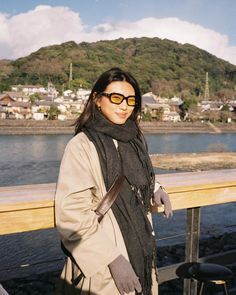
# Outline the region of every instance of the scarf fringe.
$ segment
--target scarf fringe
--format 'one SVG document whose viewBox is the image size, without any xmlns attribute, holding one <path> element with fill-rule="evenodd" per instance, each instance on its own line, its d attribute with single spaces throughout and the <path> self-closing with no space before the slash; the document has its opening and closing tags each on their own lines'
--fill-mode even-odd
<svg viewBox="0 0 236 295">
<path fill-rule="evenodd" d="M 142 287 L 142 292 L 140 293 L 136 292 L 136 295 L 140 294 L 145 295 L 152 295 L 152 274 L 153 260 L 153 256 L 151 255 L 144 257 L 144 268 L 143 272 L 144 276 L 143 278 L 140 278 L 140 280 Z"/>
<path fill-rule="evenodd" d="M 151 204 L 150 200 L 153 196 L 153 191 L 150 186 L 151 185 L 143 185 L 138 187 L 134 185 L 131 184 L 132 190 L 133 190 L 135 195 L 137 199 L 139 204 L 143 207 L 145 213 L 147 213 L 151 211 Z"/>
</svg>

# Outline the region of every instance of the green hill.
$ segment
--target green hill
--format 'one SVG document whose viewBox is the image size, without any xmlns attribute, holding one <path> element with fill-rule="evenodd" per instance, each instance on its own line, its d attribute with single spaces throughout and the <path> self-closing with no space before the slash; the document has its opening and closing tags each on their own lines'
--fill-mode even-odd
<svg viewBox="0 0 236 295">
<path fill-rule="evenodd" d="M 79 44 L 72 42 L 67 42 L 60 45 L 55 45 L 42 48 L 28 56 L 12 61 L 0 61 L 0 91 L 6 89 L 12 84 L 39 84 L 46 85 L 49 80 L 56 84 L 61 90 L 63 83 L 67 88 L 69 73 L 69 64 L 73 63 L 73 81 L 72 86 L 77 87 L 81 85 L 84 87 L 90 87 L 101 73 L 110 67 L 117 66 L 132 72 L 139 82 L 143 92 L 152 91 L 157 94 L 168 95 L 197 96 L 204 93 L 205 81 L 205 73 L 209 72 L 209 82 L 210 92 L 212 95 L 225 93 L 231 95 L 235 91 L 236 79 L 236 66 L 214 56 L 207 52 L 189 44 L 182 45 L 176 42 L 165 39 L 153 38 L 132 38 L 126 39 L 120 38 L 120 39 L 109 41 L 100 41 L 92 43 L 87 43 L 83 42 Z"/>
</svg>

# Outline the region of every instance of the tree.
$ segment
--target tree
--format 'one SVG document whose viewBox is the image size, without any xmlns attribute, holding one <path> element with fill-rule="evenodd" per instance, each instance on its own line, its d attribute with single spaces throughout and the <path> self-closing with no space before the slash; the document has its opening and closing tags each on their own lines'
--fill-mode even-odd
<svg viewBox="0 0 236 295">
<path fill-rule="evenodd" d="M 37 93 L 33 93 L 35 94 L 31 94 L 29 97 L 29 98 L 31 105 L 34 105 L 36 101 L 40 100 L 40 95 Z"/>
<path fill-rule="evenodd" d="M 11 87 L 10 86 L 10 82 L 1 82 L 0 80 L 0 93 L 4 91 L 10 91 Z"/>
<path fill-rule="evenodd" d="M 198 121 L 199 119 L 199 114 L 197 108 L 197 106 L 195 105 L 190 105 L 188 108 L 188 113 L 187 111 L 188 115 L 187 117 L 190 121 L 195 122 L 193 121 Z"/>
<path fill-rule="evenodd" d="M 151 89 L 153 93 L 155 93 L 160 96 L 165 97 L 173 97 L 175 93 L 176 82 L 174 81 L 169 81 L 162 79 L 164 80 L 155 80 L 151 81 Z"/>
<path fill-rule="evenodd" d="M 225 123 L 227 123 L 229 118 L 232 118 L 232 115 L 230 111 L 226 110 L 221 110 L 220 113 L 220 120 Z"/>
<path fill-rule="evenodd" d="M 147 111 L 143 113 L 142 117 L 142 121 L 150 121 L 148 122 L 152 121 L 152 116 L 150 110 L 147 110 Z"/>
<path fill-rule="evenodd" d="M 60 113 L 60 110 L 56 107 L 58 106 L 52 105 L 47 112 L 48 118 L 50 120 L 55 120 Z"/>
<path fill-rule="evenodd" d="M 229 105 L 228 104 L 224 104 L 221 110 L 222 111 L 229 111 L 230 109 Z"/>
<path fill-rule="evenodd" d="M 234 90 L 228 89 L 223 89 L 219 90 L 216 94 L 217 98 L 224 102 L 230 99 L 231 99 L 236 96 L 236 92 Z"/>
<path fill-rule="evenodd" d="M 162 121 L 164 112 L 164 108 L 163 107 L 159 107 L 161 108 L 158 108 L 156 113 L 156 117 L 158 121 Z"/>
<path fill-rule="evenodd" d="M 204 112 L 204 113 L 206 117 L 206 119 L 210 120 L 209 121 L 214 123 L 220 120 L 220 115 L 219 111 L 207 110 L 209 111 Z"/>
<path fill-rule="evenodd" d="M 187 110 L 191 108 L 194 109 L 197 105 L 197 101 L 196 97 L 192 96 L 188 97 L 190 98 L 182 98 L 184 99 L 184 103 Z"/>
<path fill-rule="evenodd" d="M 80 88 L 89 89 L 91 87 L 91 83 L 90 83 L 84 79 L 82 78 L 78 78 L 73 80 L 70 82 L 70 89 L 73 90 Z"/>
</svg>

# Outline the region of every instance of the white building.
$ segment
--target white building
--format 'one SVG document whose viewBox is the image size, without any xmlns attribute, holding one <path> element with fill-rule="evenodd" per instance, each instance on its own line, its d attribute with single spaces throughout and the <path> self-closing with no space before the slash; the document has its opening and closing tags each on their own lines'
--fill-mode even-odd
<svg viewBox="0 0 236 295">
<path fill-rule="evenodd" d="M 32 118 L 35 120 L 44 120 L 44 113 L 42 113 L 36 112 L 32 114 Z"/>
<path fill-rule="evenodd" d="M 181 121 L 180 115 L 176 112 L 172 111 L 172 112 L 167 113 L 169 114 L 163 114 L 163 121 L 173 122 L 177 122 Z"/>
<path fill-rule="evenodd" d="M 23 92 L 25 95 L 30 96 L 30 95 L 38 93 L 39 94 L 47 94 L 47 90 L 46 88 L 40 85 L 14 85 L 11 87 L 12 91 L 17 92 Z"/>
</svg>

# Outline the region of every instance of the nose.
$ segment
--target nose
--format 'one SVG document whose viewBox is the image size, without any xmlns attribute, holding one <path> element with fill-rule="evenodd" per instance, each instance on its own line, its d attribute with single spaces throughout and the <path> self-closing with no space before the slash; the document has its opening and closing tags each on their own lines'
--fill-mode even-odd
<svg viewBox="0 0 236 295">
<path fill-rule="evenodd" d="M 127 106 L 127 102 L 125 98 L 120 105 L 119 105 L 122 110 L 126 110 L 128 105 Z"/>
</svg>

